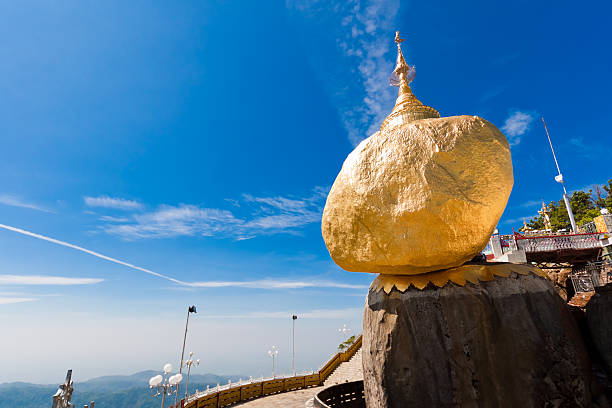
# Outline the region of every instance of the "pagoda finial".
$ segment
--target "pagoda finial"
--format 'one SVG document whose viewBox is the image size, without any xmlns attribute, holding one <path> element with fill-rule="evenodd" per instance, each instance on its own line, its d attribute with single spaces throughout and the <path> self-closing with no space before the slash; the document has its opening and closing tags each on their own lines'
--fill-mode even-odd
<svg viewBox="0 0 612 408">
<path fill-rule="evenodd" d="M 402 42 L 405 40 L 400 38 L 399 31 L 396 31 L 395 41 L 398 45 L 399 48 L 401 43 Z"/>
<path fill-rule="evenodd" d="M 396 31 L 395 41 L 397 44 L 398 49 L 396 65 L 391 79 L 391 85 L 400 87 L 400 95 L 403 93 L 412 93 L 409 87 L 409 83 L 414 79 L 415 73 L 415 68 L 407 64 L 403 56 L 401 48 L 401 44 L 405 39 L 400 38 L 399 31 Z"/>
<path fill-rule="evenodd" d="M 433 108 L 423 105 L 414 95 L 409 85 L 414 80 L 416 72 L 415 67 L 407 64 L 404 58 L 401 48 L 401 43 L 405 40 L 400 37 L 399 31 L 396 31 L 395 40 L 398 47 L 396 65 L 390 77 L 390 84 L 399 88 L 399 94 L 394 108 L 391 114 L 386 118 L 381 127 L 381 130 L 387 130 L 416 119 L 435 118 L 440 117 L 439 113 Z"/>
</svg>

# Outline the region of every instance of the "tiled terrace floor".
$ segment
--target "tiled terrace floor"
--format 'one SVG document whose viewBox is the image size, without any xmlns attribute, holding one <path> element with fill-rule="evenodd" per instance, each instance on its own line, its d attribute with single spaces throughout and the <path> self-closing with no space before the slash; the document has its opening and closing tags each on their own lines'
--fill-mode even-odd
<svg viewBox="0 0 612 408">
<path fill-rule="evenodd" d="M 277 394 L 260 398 L 234 405 L 233 407 L 248 408 L 304 408 L 306 403 L 309 399 L 313 398 L 315 394 L 322 390 L 325 387 L 319 386 L 321 387 L 316 387 Z"/>
</svg>

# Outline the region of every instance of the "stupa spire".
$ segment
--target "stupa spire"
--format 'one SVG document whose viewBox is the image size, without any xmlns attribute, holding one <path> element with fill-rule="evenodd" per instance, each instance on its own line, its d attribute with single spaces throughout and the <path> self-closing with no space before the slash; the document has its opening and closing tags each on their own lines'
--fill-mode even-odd
<svg viewBox="0 0 612 408">
<path fill-rule="evenodd" d="M 399 87 L 399 94 L 394 109 L 381 126 L 381 131 L 389 130 L 405 123 L 420 119 L 433 118 L 440 118 L 439 114 L 434 108 L 424 105 L 416 98 L 411 89 L 409 84 L 414 80 L 416 72 L 415 67 L 407 64 L 403 55 L 401 48 L 401 43 L 405 40 L 399 37 L 399 31 L 396 31 L 395 41 L 397 45 L 398 50 L 395 69 L 393 71 L 390 78 L 390 85 Z"/>
<path fill-rule="evenodd" d="M 408 84 L 414 79 L 415 73 L 415 68 L 408 65 L 405 60 L 401 48 L 401 43 L 405 40 L 400 38 L 399 31 L 396 31 L 395 41 L 398 49 L 396 65 L 394 70 L 390 81 L 392 86 L 399 86 L 399 94 L 408 93 L 413 94 Z"/>
</svg>

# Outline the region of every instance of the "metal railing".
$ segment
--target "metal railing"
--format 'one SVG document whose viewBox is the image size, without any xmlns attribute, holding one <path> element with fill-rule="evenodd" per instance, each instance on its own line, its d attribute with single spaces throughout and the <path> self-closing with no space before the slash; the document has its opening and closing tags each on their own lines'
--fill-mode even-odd
<svg viewBox="0 0 612 408">
<path fill-rule="evenodd" d="M 366 408 L 364 393 L 364 384 L 362 380 L 358 381 L 343 383 L 331 386 L 318 393 L 313 400 L 313 406 L 316 408 Z"/>
<path fill-rule="evenodd" d="M 182 402 L 181 406 L 187 408 L 216 408 L 229 406 L 244 401 L 273 394 L 321 385 L 327 378 L 340 364 L 349 360 L 360 349 L 362 342 L 361 334 L 345 351 L 334 354 L 327 363 L 322 366 L 319 371 L 289 376 L 280 376 L 241 381 L 211 388 L 192 395 Z"/>
<path fill-rule="evenodd" d="M 509 252 L 516 251 L 517 249 L 515 237 L 514 235 L 499 235 L 502 252 L 504 254 Z"/>
<path fill-rule="evenodd" d="M 523 236 L 519 235 L 515 236 L 515 240 L 517 248 L 526 252 L 545 252 L 572 249 L 574 250 L 598 248 L 602 247 L 600 239 L 603 234 L 597 233 L 583 233 L 581 234 L 535 236 Z"/>
<path fill-rule="evenodd" d="M 603 286 L 609 283 L 612 283 L 612 262 L 608 261 L 600 261 L 598 262 L 592 262 L 587 264 L 582 267 L 573 270 L 570 276 L 575 292 L 589 292 L 594 291 L 596 286 Z"/>
</svg>

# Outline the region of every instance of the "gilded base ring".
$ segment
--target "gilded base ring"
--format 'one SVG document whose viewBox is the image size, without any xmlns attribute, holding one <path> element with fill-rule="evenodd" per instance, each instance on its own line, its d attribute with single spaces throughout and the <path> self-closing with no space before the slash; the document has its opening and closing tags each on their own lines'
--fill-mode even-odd
<svg viewBox="0 0 612 408">
<path fill-rule="evenodd" d="M 502 277 L 507 278 L 513 273 L 521 275 L 527 275 L 531 273 L 541 277 L 546 277 L 545 273 L 534 265 L 530 264 L 494 263 L 486 264 L 466 264 L 458 267 L 416 275 L 395 275 L 381 274 L 372 282 L 371 289 L 377 292 L 384 290 L 388 295 L 394 287 L 400 292 L 404 292 L 412 286 L 419 290 L 425 289 L 430 283 L 441 288 L 450 282 L 463 286 L 468 282 L 477 285 L 482 281 L 490 281 L 497 277 Z"/>
</svg>

